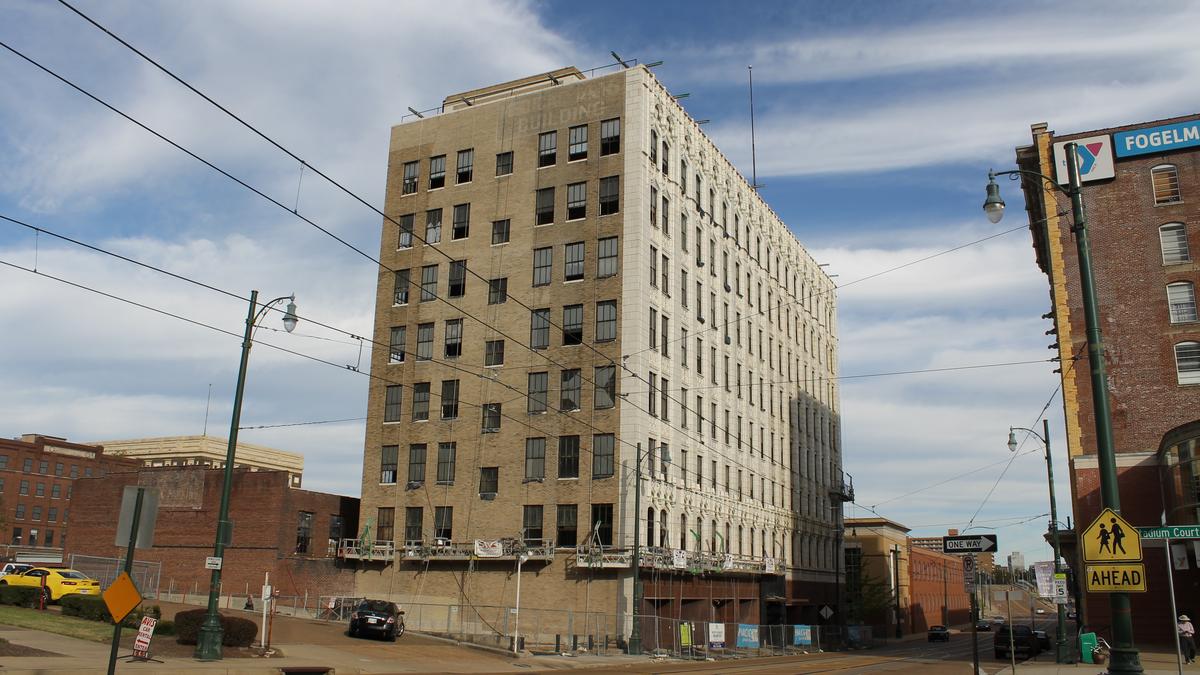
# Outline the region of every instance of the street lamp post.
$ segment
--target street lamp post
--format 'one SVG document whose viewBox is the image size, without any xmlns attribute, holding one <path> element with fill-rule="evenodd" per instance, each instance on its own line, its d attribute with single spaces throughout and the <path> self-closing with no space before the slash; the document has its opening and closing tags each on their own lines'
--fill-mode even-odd
<svg viewBox="0 0 1200 675">
<path fill-rule="evenodd" d="M 520 643 L 519 621 L 520 599 L 521 571 L 523 563 L 527 561 L 530 556 L 523 552 L 518 555 L 517 563 L 516 596 L 513 639 L 513 652 L 514 656 L 519 655 Z"/>
<path fill-rule="evenodd" d="M 994 178 L 1001 175 L 1027 176 L 1044 181 L 1069 198 L 1072 206 L 1073 230 L 1076 239 L 1089 360 L 1102 506 L 1120 513 L 1120 502 L 1103 345 L 1091 259 L 1086 216 L 1083 204 L 1076 142 L 1067 142 L 1064 148 L 1069 182 L 1065 188 L 1049 177 L 1037 172 L 1022 170 L 990 172 L 983 208 L 990 222 L 997 223 L 1003 216 L 1005 205 Z M 1130 599 L 1127 593 L 1111 593 L 1109 597 L 1111 610 L 1113 642 L 1108 672 L 1118 674 L 1143 672 L 1133 635 Z"/>
<path fill-rule="evenodd" d="M 1015 452 L 1018 446 L 1014 431 L 1019 430 L 1027 432 L 1041 440 L 1045 448 L 1045 455 L 1049 487 L 1050 513 L 1050 525 L 1054 555 L 1054 571 L 1056 576 L 1063 573 L 1060 540 L 1058 526 L 1053 468 L 1050 443 L 1049 422 L 1043 419 L 1043 437 L 1031 429 L 1020 427 L 1010 427 L 1009 439 L 1007 444 L 1010 452 Z M 1067 662 L 1067 653 L 1065 619 L 1065 604 L 1060 603 L 1056 596 L 1057 621 L 1056 654 L 1056 663 L 1062 664 Z"/>
<path fill-rule="evenodd" d="M 283 319 L 285 329 L 291 333 L 298 321 L 295 311 L 294 295 L 277 298 L 258 308 L 257 303 L 258 291 L 252 291 L 250 298 L 240 362 L 223 476 L 223 485 L 219 509 L 213 557 L 223 562 L 223 552 L 230 540 L 231 530 L 228 516 L 233 470 L 247 366 L 255 325 L 271 306 L 284 300 L 289 300 Z M 195 657 L 201 661 L 221 660 L 223 633 L 218 610 L 222 571 L 220 566 L 212 570 L 207 612 L 199 633 Z"/>
</svg>

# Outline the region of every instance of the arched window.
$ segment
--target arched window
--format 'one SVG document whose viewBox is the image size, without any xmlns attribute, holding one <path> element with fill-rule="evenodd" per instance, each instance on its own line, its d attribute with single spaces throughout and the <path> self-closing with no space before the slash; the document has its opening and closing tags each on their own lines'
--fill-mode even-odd
<svg viewBox="0 0 1200 675">
<path fill-rule="evenodd" d="M 1161 253 L 1164 265 L 1183 263 L 1191 261 L 1188 243 L 1186 227 L 1183 223 L 1166 223 L 1159 228 Z"/>
<path fill-rule="evenodd" d="M 717 545 L 718 533 L 718 524 L 716 520 L 711 520 L 710 543 L 710 552 L 715 553 L 718 551 Z"/>
<path fill-rule="evenodd" d="M 743 555 L 743 526 L 739 525 L 738 529 L 737 546 L 737 552 L 738 556 Z"/>
<path fill-rule="evenodd" d="M 669 533 L 667 521 L 668 517 L 667 511 L 665 509 L 660 511 L 660 521 L 659 546 L 666 549 L 669 545 Z"/>
<path fill-rule="evenodd" d="M 724 532 L 723 553 L 729 553 L 731 550 L 730 540 L 731 536 L 731 526 L 727 520 L 725 524 Z"/>
<path fill-rule="evenodd" d="M 654 545 L 655 532 L 654 529 L 655 511 L 653 507 L 652 507 L 647 510 L 646 519 L 646 543 L 645 545 L 649 547 Z"/>
<path fill-rule="evenodd" d="M 1155 205 L 1176 203 L 1182 201 L 1178 179 L 1177 170 L 1174 165 L 1166 164 L 1151 168 L 1151 174 Z"/>
<path fill-rule="evenodd" d="M 681 514 L 680 517 L 679 548 L 683 550 L 687 550 L 688 524 L 688 520 L 686 514 Z"/>
<path fill-rule="evenodd" d="M 1197 313 L 1194 286 L 1192 282 L 1175 282 L 1167 285 L 1167 297 L 1170 323 L 1179 323 L 1197 321 Z"/>
<path fill-rule="evenodd" d="M 1175 354 L 1177 374 L 1177 380 L 1179 384 L 1200 384 L 1200 342 L 1188 341 L 1175 344 Z"/>
</svg>

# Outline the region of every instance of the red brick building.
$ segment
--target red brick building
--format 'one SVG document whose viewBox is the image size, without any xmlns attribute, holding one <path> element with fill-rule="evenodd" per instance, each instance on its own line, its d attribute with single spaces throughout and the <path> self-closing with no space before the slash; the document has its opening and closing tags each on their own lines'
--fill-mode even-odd
<svg viewBox="0 0 1200 675">
<path fill-rule="evenodd" d="M 234 470 L 229 515 L 233 525 L 232 544 L 224 550 L 223 593 L 240 595 L 248 589 L 256 596 L 268 571 L 277 593 L 286 596 L 307 596 L 314 600 L 321 595 L 353 595 L 354 587 L 353 569 L 338 560 L 335 542 L 354 533 L 358 525 L 358 499 L 289 487 L 287 472 L 250 470 Z M 75 499 L 89 506 L 73 515 L 75 531 L 69 553 L 123 558 L 126 548 L 115 546 L 115 531 L 124 486 L 140 485 L 159 489 L 159 502 L 153 548 L 136 551 L 135 560 L 161 563 L 160 591 L 208 593 L 211 572 L 205 568 L 205 557 L 212 556 L 224 471 L 199 467 L 139 467 L 98 479 L 83 479 L 77 483 Z"/>
<path fill-rule="evenodd" d="M 970 622 L 970 598 L 964 588 L 963 556 L 949 555 L 914 545 L 910 541 L 909 556 L 910 607 L 908 614 L 910 632 L 918 633 L 926 631 L 933 625 L 960 625 Z"/>
<path fill-rule="evenodd" d="M 1100 325 L 1104 340 L 1114 442 L 1123 516 L 1136 526 L 1159 525 L 1165 494 L 1171 524 L 1197 524 L 1200 486 L 1194 462 L 1200 416 L 1200 324 L 1194 290 L 1200 279 L 1200 138 L 1200 114 L 1183 117 L 1059 136 L 1042 124 L 1032 126 L 1033 144 L 1016 150 L 1019 168 L 1053 177 L 1065 163 L 1059 144 L 1073 140 L 1081 145 L 1082 194 L 1087 215 Z M 1092 390 L 1088 365 L 1078 260 L 1068 200 L 1044 181 L 1028 178 L 1022 180 L 1038 264 L 1048 278 L 1059 351 L 1076 535 L 1089 526 L 1101 509 Z M 1161 542 L 1144 542 L 1148 592 L 1131 597 L 1135 638 L 1138 643 L 1170 642 L 1175 632 L 1167 595 L 1167 569 Z M 1180 611 L 1200 612 L 1200 573 L 1194 548 L 1180 546 L 1176 554 L 1175 589 Z M 1084 622 L 1100 628 L 1111 624 L 1106 596 L 1084 594 Z M 1067 556 L 1075 570 L 1083 571 L 1080 560 L 1072 560 L 1073 545 Z"/>
<path fill-rule="evenodd" d="M 79 478 L 104 477 L 112 471 L 127 470 L 137 466 L 137 462 L 103 454 L 103 446 L 72 443 L 61 438 L 27 433 L 19 439 L 0 439 L 0 528 L 5 534 L 5 556 L 33 562 L 62 562 L 62 550 L 68 542 L 68 521 L 75 487 Z"/>
</svg>

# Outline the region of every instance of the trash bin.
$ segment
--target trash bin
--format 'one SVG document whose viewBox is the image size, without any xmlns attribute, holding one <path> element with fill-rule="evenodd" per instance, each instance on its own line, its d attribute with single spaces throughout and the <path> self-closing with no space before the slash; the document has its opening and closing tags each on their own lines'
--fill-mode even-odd
<svg viewBox="0 0 1200 675">
<path fill-rule="evenodd" d="M 1093 651 L 1098 645 L 1096 634 L 1093 632 L 1088 632 L 1079 634 L 1081 662 L 1090 664 L 1095 663 L 1093 656 Z"/>
</svg>

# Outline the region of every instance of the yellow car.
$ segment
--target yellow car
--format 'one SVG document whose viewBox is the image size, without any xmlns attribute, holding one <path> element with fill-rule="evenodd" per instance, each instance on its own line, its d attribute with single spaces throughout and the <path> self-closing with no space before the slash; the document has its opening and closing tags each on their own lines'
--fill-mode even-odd
<svg viewBox="0 0 1200 675">
<path fill-rule="evenodd" d="M 72 569 L 58 568 L 35 567 L 18 574 L 8 574 L 0 578 L 0 585 L 5 585 L 43 588 L 43 595 L 46 602 L 57 601 L 68 594 L 99 595 L 101 591 L 100 582 Z"/>
</svg>

